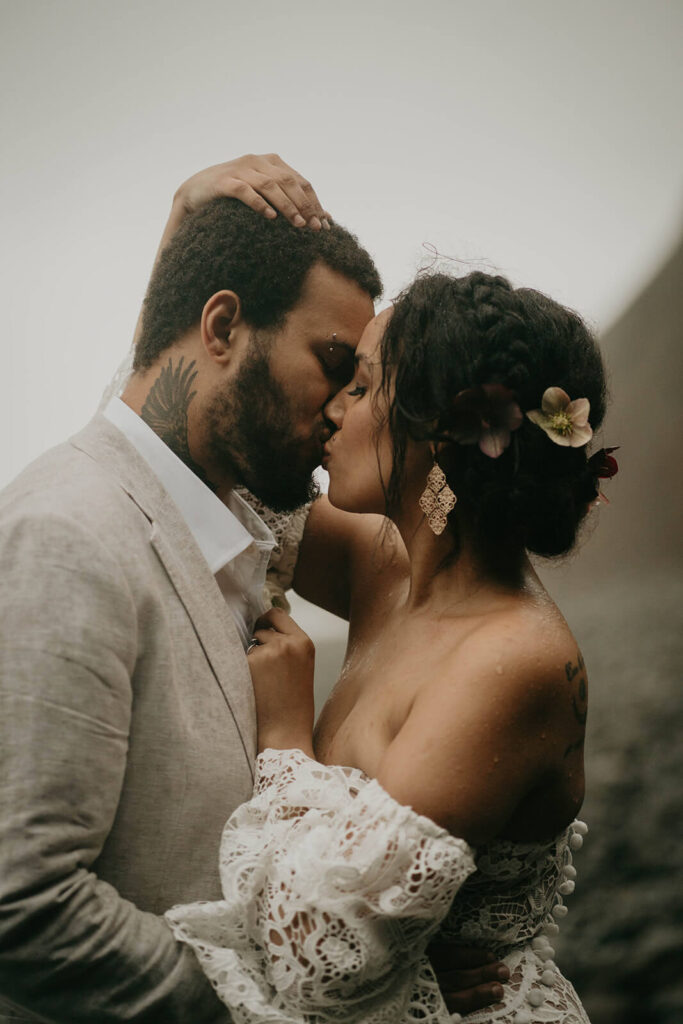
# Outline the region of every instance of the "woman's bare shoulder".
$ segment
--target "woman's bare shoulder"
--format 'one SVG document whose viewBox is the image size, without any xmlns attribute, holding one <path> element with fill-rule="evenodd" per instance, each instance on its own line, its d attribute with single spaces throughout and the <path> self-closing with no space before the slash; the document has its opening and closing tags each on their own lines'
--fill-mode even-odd
<svg viewBox="0 0 683 1024">
<path fill-rule="evenodd" d="M 387 751 L 379 773 L 380 780 L 399 801 L 408 803 L 452 831 L 474 842 L 490 840 L 508 824 L 527 795 L 558 774 L 568 749 L 582 741 L 587 691 L 580 652 L 561 616 L 539 614 L 518 607 L 487 616 L 452 649 L 427 684 L 421 688 L 400 733 Z"/>
<path fill-rule="evenodd" d="M 548 597 L 541 599 L 511 601 L 495 612 L 481 618 L 477 626 L 466 635 L 461 644 L 454 645 L 442 679 L 443 685 L 448 685 L 449 678 L 462 674 L 475 676 L 480 679 L 489 678 L 495 687 L 503 678 L 508 685 L 528 686 L 533 683 L 535 693 L 551 695 L 573 678 L 577 664 L 584 665 L 576 640 L 558 608 Z"/>
</svg>

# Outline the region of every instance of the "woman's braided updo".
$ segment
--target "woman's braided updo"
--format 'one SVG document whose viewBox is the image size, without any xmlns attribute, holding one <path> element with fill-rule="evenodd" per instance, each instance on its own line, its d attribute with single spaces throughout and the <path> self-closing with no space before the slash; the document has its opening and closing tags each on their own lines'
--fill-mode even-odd
<svg viewBox="0 0 683 1024">
<path fill-rule="evenodd" d="M 496 460 L 482 453 L 477 446 L 448 442 L 449 429 L 453 428 L 453 400 L 460 391 L 498 382 L 512 391 L 523 413 L 540 408 L 544 391 L 551 386 L 562 388 L 572 399 L 587 397 L 590 403 L 589 421 L 594 430 L 600 426 L 605 413 L 606 389 L 602 359 L 594 338 L 578 315 L 532 289 L 516 289 L 503 277 L 475 272 L 459 279 L 440 273 L 421 274 L 397 299 L 381 344 L 384 389 L 389 401 L 389 421 L 394 447 L 394 466 L 387 490 L 388 507 L 399 506 L 407 439 L 440 442 L 438 459 L 481 552 L 493 558 L 524 549 L 549 557 L 570 551 L 589 502 L 597 496 L 594 477 L 587 464 L 586 448 L 560 447 L 525 416 L 509 447 Z"/>
</svg>

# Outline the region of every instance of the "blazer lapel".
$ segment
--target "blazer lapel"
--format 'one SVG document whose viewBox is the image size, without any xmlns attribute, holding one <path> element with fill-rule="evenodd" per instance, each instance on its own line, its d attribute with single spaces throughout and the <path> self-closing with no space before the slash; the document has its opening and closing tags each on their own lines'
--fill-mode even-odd
<svg viewBox="0 0 683 1024">
<path fill-rule="evenodd" d="M 97 415 L 81 432 L 70 440 L 73 445 L 102 465 L 115 476 L 121 486 L 151 523 L 150 541 L 188 615 L 218 685 L 235 722 L 253 778 L 253 764 L 256 754 L 256 723 L 253 690 L 245 653 L 233 618 L 206 561 L 180 512 L 147 463 L 122 433 L 103 416 Z"/>
<path fill-rule="evenodd" d="M 183 548 L 175 531 L 163 531 L 158 521 L 152 521 L 151 542 L 191 620 L 197 636 L 236 724 L 251 771 L 256 754 L 255 700 L 245 653 L 232 616 L 202 554 L 188 530 L 187 546 Z"/>
</svg>

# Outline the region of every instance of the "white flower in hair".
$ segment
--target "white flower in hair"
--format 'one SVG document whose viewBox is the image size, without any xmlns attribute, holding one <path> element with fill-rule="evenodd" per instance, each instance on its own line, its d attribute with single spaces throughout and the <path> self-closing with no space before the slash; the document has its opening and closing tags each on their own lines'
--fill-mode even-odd
<svg viewBox="0 0 683 1024">
<path fill-rule="evenodd" d="M 526 415 L 534 423 L 543 429 L 553 442 L 561 446 L 580 447 L 588 443 L 592 437 L 593 432 L 588 420 L 590 405 L 588 398 L 580 398 L 572 401 L 564 390 L 558 387 L 550 387 L 543 393 L 541 409 L 527 411 Z"/>
</svg>

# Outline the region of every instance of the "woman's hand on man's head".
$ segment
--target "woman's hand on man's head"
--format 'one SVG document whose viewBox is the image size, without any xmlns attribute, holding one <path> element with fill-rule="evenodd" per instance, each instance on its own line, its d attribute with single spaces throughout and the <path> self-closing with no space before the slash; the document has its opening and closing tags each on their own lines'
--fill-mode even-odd
<svg viewBox="0 0 683 1024">
<path fill-rule="evenodd" d="M 236 198 L 255 211 L 269 218 L 274 218 L 280 213 L 296 227 L 309 227 L 315 230 L 329 227 L 330 215 L 323 208 L 310 182 L 286 163 L 276 154 L 255 155 L 249 154 L 220 164 L 214 165 L 195 174 L 182 184 L 174 194 L 173 213 L 178 221 L 198 209 L 211 200 L 222 196 Z"/>
</svg>

